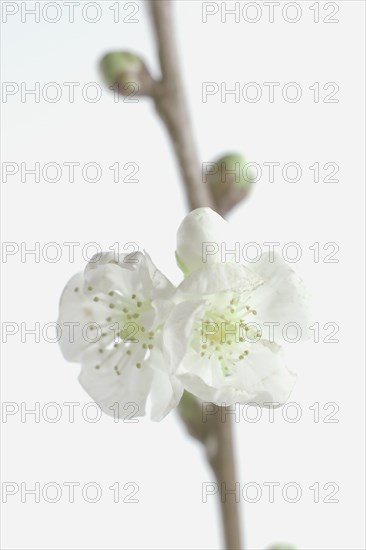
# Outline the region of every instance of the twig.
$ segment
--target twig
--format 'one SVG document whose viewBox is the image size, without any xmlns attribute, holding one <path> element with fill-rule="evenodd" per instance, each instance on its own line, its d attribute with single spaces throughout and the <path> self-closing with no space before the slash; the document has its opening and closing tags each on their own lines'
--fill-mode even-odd
<svg viewBox="0 0 366 550">
<path fill-rule="evenodd" d="M 151 6 L 162 74 L 162 79 L 155 84 L 153 97 L 157 111 L 164 122 L 172 140 L 187 193 L 189 204 L 192 209 L 203 206 L 208 206 L 223 213 L 227 212 L 235 203 L 231 196 L 221 207 L 215 202 L 210 189 L 202 181 L 200 164 L 194 139 L 181 76 L 178 54 L 173 24 L 172 9 L 172 4 L 170 0 L 152 0 Z M 227 550 L 242 550 L 240 534 L 239 506 L 233 495 L 226 495 L 224 491 L 235 489 L 236 475 L 232 431 L 232 423 L 231 416 L 223 415 L 226 421 L 223 421 L 219 406 L 216 420 L 208 426 L 208 432 L 202 431 L 203 426 L 194 426 L 187 423 L 191 434 L 202 442 L 206 446 L 207 456 L 217 480 L 219 486 L 222 516 Z M 201 424 L 202 419 L 198 417 Z"/>
<path fill-rule="evenodd" d="M 226 416 L 226 407 L 219 407 L 218 413 L 215 419 L 215 430 L 217 445 L 214 453 L 210 457 L 210 450 L 206 446 L 209 460 L 220 488 L 220 499 L 224 530 L 226 545 L 227 549 L 234 550 L 239 550 L 243 547 L 241 541 L 241 534 L 239 514 L 239 505 L 237 501 L 237 480 L 235 463 L 233 433 L 233 428 L 231 416 Z"/>
<path fill-rule="evenodd" d="M 215 208 L 214 202 L 209 188 L 202 181 L 200 164 L 195 143 L 181 75 L 173 23 L 172 10 L 172 4 L 170 0 L 152 0 L 151 6 L 162 74 L 162 78 L 155 86 L 153 97 L 157 111 L 164 122 L 171 138 L 181 171 L 183 181 L 185 185 L 189 202 L 191 209 L 203 206 Z"/>
<path fill-rule="evenodd" d="M 129 96 L 132 88 L 135 95 L 142 97 L 149 97 L 153 100 L 156 110 L 167 128 L 178 161 L 190 208 L 194 209 L 203 206 L 211 207 L 223 216 L 247 196 L 247 189 L 237 185 L 235 181 L 226 181 L 218 186 L 217 182 L 203 178 L 202 169 L 197 152 L 180 69 L 172 16 L 172 0 L 151 0 L 151 7 L 162 75 L 160 80 L 154 79 L 144 61 L 137 55 L 130 52 L 116 52 L 105 55 L 101 61 L 101 69 L 110 88 L 118 91 L 121 95 Z"/>
<path fill-rule="evenodd" d="M 238 494 L 237 487 L 234 446 L 230 408 L 213 405 L 208 414 L 204 413 L 205 404 L 201 403 L 191 393 L 185 392 L 178 407 L 180 416 L 191 436 L 201 442 L 205 448 L 207 458 L 215 475 L 220 493 L 220 500 L 226 546 L 227 550 L 240 550 L 244 547 L 241 538 L 241 532 L 239 514 L 239 505 L 236 499 Z"/>
</svg>

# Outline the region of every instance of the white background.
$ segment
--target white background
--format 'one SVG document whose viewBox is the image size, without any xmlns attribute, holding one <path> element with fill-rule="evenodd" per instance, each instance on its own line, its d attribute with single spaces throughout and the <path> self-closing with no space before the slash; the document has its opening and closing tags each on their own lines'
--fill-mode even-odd
<svg viewBox="0 0 366 550">
<path fill-rule="evenodd" d="M 238 206 L 228 218 L 237 225 L 239 242 L 299 242 L 304 253 L 296 266 L 314 297 L 314 319 L 322 325 L 331 321 L 339 324 L 338 343 L 308 343 L 288 346 L 288 364 L 300 375 L 291 399 L 300 405 L 303 417 L 296 423 L 284 422 L 280 409 L 271 424 L 266 411 L 256 424 L 241 419 L 235 425 L 240 483 L 258 482 L 264 491 L 258 503 L 243 502 L 241 510 L 247 548 L 260 550 L 282 540 L 303 549 L 363 549 L 363 459 L 364 387 L 362 302 L 363 254 L 363 33 L 364 5 L 362 1 L 339 2 L 338 24 L 324 24 L 325 6 L 320 2 L 320 23 L 313 23 L 312 2 L 300 2 L 303 17 L 295 24 L 284 21 L 279 7 L 273 23 L 268 22 L 268 9 L 259 1 L 263 16 L 256 24 L 232 17 L 221 23 L 219 13 L 202 23 L 202 3 L 184 0 L 175 3 L 177 34 L 188 95 L 201 159 L 208 162 L 225 152 L 240 151 L 252 162 L 298 162 L 304 175 L 296 184 L 279 177 L 271 184 L 265 170 L 250 199 Z M 113 22 L 112 2 L 99 2 L 103 17 L 95 24 L 82 20 L 80 7 L 75 10 L 75 23 L 68 23 L 68 11 L 61 1 L 62 19 L 55 24 L 29 16 L 23 24 L 19 12 L 2 25 L 2 77 L 5 82 L 25 83 L 29 88 L 53 81 L 61 85 L 64 96 L 55 104 L 29 96 L 22 103 L 20 92 L 3 102 L 3 162 L 28 163 L 98 162 L 103 168 L 103 178 L 97 183 L 84 182 L 79 171 L 75 183 L 68 182 L 66 169 L 59 183 L 21 181 L 18 173 L 3 184 L 3 241 L 24 242 L 28 248 L 56 241 L 62 246 L 62 259 L 55 263 L 16 254 L 3 263 L 3 322 L 48 323 L 57 319 L 59 296 L 69 277 L 86 265 L 80 252 L 83 245 L 94 240 L 104 248 L 133 241 L 147 249 L 160 269 L 177 284 L 181 276 L 174 260 L 175 230 L 186 212 L 185 197 L 168 139 L 148 100 L 114 103 L 112 93 L 102 86 L 103 97 L 94 104 L 83 99 L 79 89 L 89 82 L 99 82 L 98 61 L 109 50 L 130 50 L 141 54 L 156 76 L 158 67 L 146 2 L 138 2 L 137 23 Z M 19 332 L 3 346 L 2 400 L 28 406 L 57 402 L 64 412 L 60 421 L 52 424 L 42 417 L 38 424 L 30 414 L 23 424 L 19 413 L 2 420 L 2 482 L 27 483 L 97 482 L 104 492 L 98 504 L 85 503 L 77 489 L 74 503 L 69 503 L 65 487 L 60 503 L 34 502 L 32 495 L 22 504 L 19 492 L 3 504 L 2 543 L 5 549 L 222 549 L 219 514 L 215 496 L 202 503 L 202 483 L 213 480 L 198 444 L 189 439 L 175 412 L 158 425 L 144 419 L 135 424 L 115 423 L 108 416 L 93 424 L 83 419 L 80 410 L 90 400 L 77 381 L 79 365 L 65 363 L 57 345 L 43 341 L 35 343 L 32 335 L 22 344 Z M 259 102 L 220 100 L 219 93 L 201 102 L 202 82 L 227 83 L 228 88 L 254 81 L 262 85 L 263 97 Z M 109 167 L 115 162 L 139 164 L 138 183 L 113 183 Z M 137 482 L 139 503 L 114 503 L 109 486 L 115 483 Z M 315 183 L 309 165 L 337 162 L 339 183 Z M 339 103 L 314 103 L 310 85 L 337 82 Z M 321 247 L 330 241 L 339 244 L 338 263 L 315 262 L 310 246 L 319 241 Z M 282 100 L 281 87 L 292 80 L 300 84 L 304 94 L 297 104 Z M 298 503 L 285 502 L 280 490 L 288 481 L 300 484 L 303 494 Z M 322 503 L 328 493 L 321 488 L 328 482 L 339 484 L 338 503 Z M 336 402 L 338 423 L 324 423 L 324 404 Z M 74 104 L 69 102 L 63 82 L 81 82 Z M 74 423 L 70 423 L 64 402 L 80 402 Z M 280 482 L 274 503 L 269 503 L 265 482 Z M 262 82 L 280 82 L 273 104 L 268 101 L 268 90 Z M 80 242 L 73 264 L 63 242 Z M 319 482 L 321 501 L 316 504 L 309 486 Z M 320 403 L 320 422 L 315 424 L 311 405 Z"/>
</svg>

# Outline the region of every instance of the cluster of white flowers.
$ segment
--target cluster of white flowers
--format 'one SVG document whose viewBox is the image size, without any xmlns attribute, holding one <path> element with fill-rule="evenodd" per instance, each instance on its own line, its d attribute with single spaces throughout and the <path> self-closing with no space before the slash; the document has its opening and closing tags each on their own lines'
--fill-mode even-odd
<svg viewBox="0 0 366 550">
<path fill-rule="evenodd" d="M 235 403 L 286 403 L 294 384 L 296 376 L 286 368 L 282 356 L 282 331 L 274 337 L 265 336 L 259 328 L 265 323 L 282 323 L 295 322 L 302 327 L 304 337 L 307 331 L 307 299 L 301 280 L 278 255 L 263 254 L 258 262 L 245 265 L 233 261 L 223 262 L 220 255 L 212 254 L 204 258 L 201 250 L 208 243 L 221 243 L 226 238 L 228 223 L 209 208 L 199 208 L 186 216 L 178 230 L 176 259 L 185 276 L 183 281 L 176 289 L 155 266 L 147 253 L 121 254 L 107 253 L 90 261 L 84 272 L 76 275 L 69 281 L 61 297 L 59 323 L 73 323 L 73 338 L 64 336 L 60 343 L 64 357 L 70 361 L 81 363 L 80 383 L 106 414 L 115 415 L 117 403 L 118 416 L 123 417 L 131 414 L 130 402 L 136 404 L 136 416 L 144 416 L 148 408 L 152 419 L 161 421 L 179 402 L 185 389 L 203 401 L 229 406 Z M 95 337 L 84 337 L 86 325 L 90 334 L 95 330 Z"/>
</svg>

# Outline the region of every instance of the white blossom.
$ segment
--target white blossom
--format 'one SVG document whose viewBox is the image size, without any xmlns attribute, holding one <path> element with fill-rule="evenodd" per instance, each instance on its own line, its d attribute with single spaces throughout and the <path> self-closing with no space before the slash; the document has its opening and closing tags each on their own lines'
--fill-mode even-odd
<svg viewBox="0 0 366 550">
<path fill-rule="evenodd" d="M 202 261 L 202 243 L 222 242 L 222 227 L 226 233 L 226 222 L 208 208 L 201 208 L 190 213 L 183 221 L 178 231 L 177 256 L 185 266 L 187 276 L 177 289 L 175 305 L 167 320 L 164 330 L 164 343 L 171 366 L 186 389 L 204 401 L 210 401 L 219 405 L 254 402 L 262 406 L 266 403 L 283 404 L 288 399 L 296 379 L 295 374 L 286 369 L 281 345 L 284 339 L 282 328 L 288 323 L 297 323 L 304 339 L 307 335 L 307 297 L 300 279 L 292 269 L 277 255 L 263 254 L 259 262 L 246 265 L 233 262 L 222 262 L 219 254 L 211 256 L 210 263 Z M 272 322 L 272 332 L 268 324 Z"/>
<path fill-rule="evenodd" d="M 150 402 L 151 416 L 154 420 L 160 420 L 179 402 L 182 392 L 181 385 L 172 377 L 162 349 L 162 326 L 172 306 L 173 286 L 156 268 L 146 253 L 121 254 L 116 258 L 113 253 L 107 253 L 90 261 L 84 272 L 76 275 L 69 281 L 61 297 L 59 323 L 63 325 L 72 323 L 73 331 L 63 331 L 63 337 L 60 343 L 63 354 L 67 360 L 81 363 L 80 383 L 87 392 L 99 405 L 105 413 L 121 417 L 142 416 L 146 413 L 146 404 Z"/>
</svg>

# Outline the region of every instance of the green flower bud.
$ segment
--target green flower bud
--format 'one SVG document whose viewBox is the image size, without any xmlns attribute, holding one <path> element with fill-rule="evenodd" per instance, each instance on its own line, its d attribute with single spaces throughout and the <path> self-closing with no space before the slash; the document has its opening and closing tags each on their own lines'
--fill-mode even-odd
<svg viewBox="0 0 366 550">
<path fill-rule="evenodd" d="M 117 87 L 118 91 L 123 95 L 151 95 L 152 87 L 154 82 L 146 66 L 140 57 L 130 52 L 113 52 L 105 55 L 100 62 L 100 68 L 103 76 L 106 82 L 109 87 Z"/>
<path fill-rule="evenodd" d="M 207 181 L 211 189 L 216 202 L 219 204 L 222 197 L 227 194 L 230 189 L 234 188 L 242 196 L 248 193 L 254 181 L 254 176 L 244 156 L 237 153 L 233 153 L 224 156 L 212 163 L 206 165 L 206 172 Z"/>
<path fill-rule="evenodd" d="M 254 179 L 253 175 L 244 156 L 239 154 L 229 154 L 221 158 L 215 162 L 213 185 L 218 186 L 222 188 L 233 184 L 239 187 L 249 188 Z"/>
</svg>

